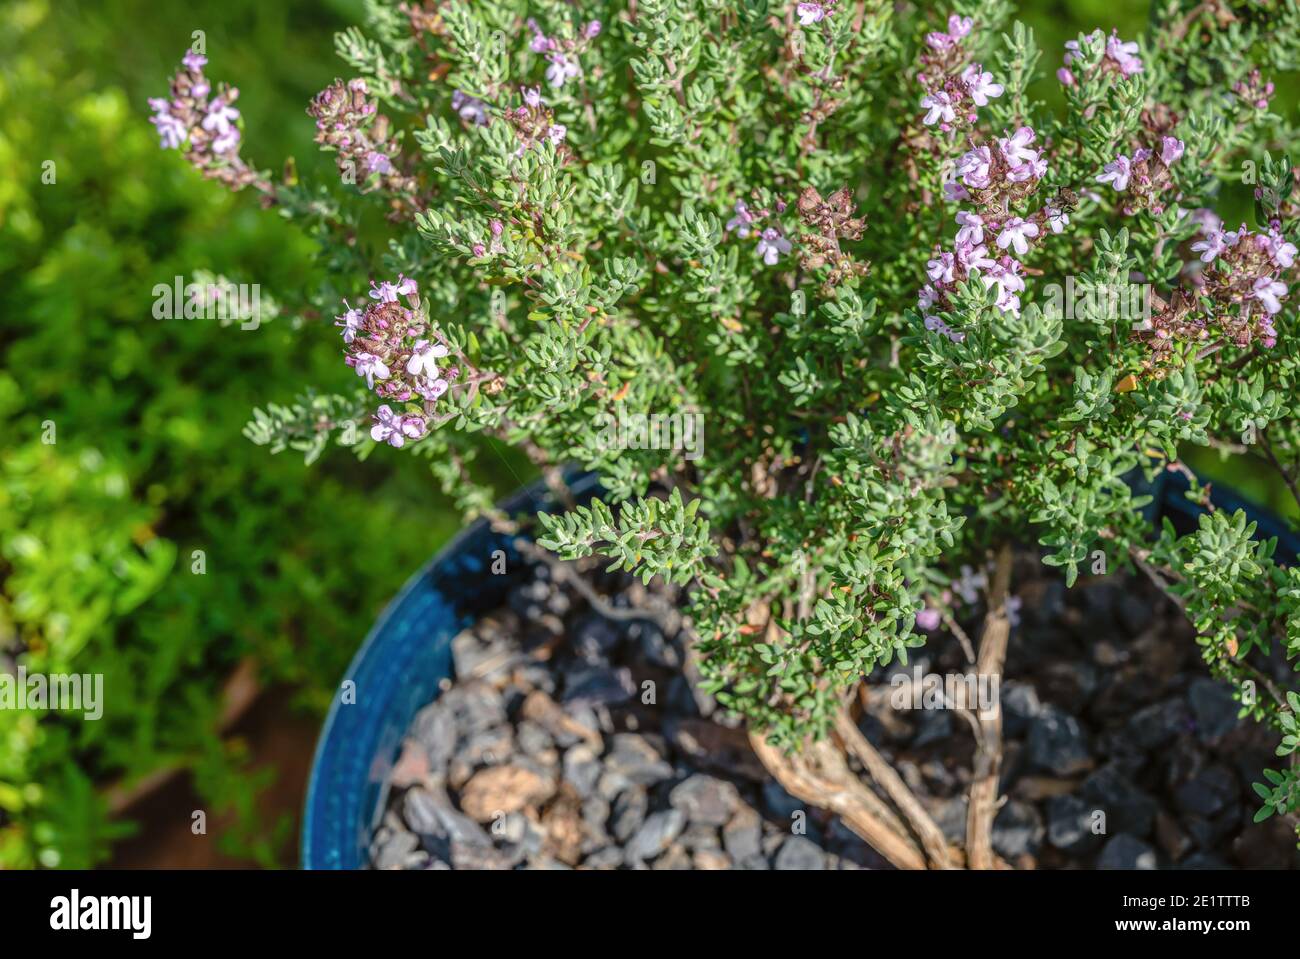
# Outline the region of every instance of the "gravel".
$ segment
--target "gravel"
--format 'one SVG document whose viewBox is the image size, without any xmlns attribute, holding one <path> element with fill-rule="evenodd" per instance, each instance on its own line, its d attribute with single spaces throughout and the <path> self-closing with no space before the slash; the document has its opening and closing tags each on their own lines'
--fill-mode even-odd
<svg viewBox="0 0 1300 959">
<path fill-rule="evenodd" d="M 436 701 L 418 710 L 389 783 L 389 805 L 370 841 L 370 863 L 378 869 L 692 869 L 801 870 L 890 868 L 884 860 L 836 817 L 793 796 L 766 774 L 740 728 L 699 688 L 687 638 L 647 619 L 607 619 L 543 567 L 519 573 L 503 604 L 456 637 L 452 645 L 455 679 Z M 1023 620 L 1012 632 L 1001 696 L 1004 747 L 1003 800 L 993 824 L 993 849 L 1011 865 L 1042 868 L 1185 869 L 1300 866 L 1284 823 L 1250 824 L 1257 805 L 1250 783 L 1272 761 L 1269 736 L 1238 716 L 1231 688 L 1207 677 L 1191 630 L 1174 607 L 1155 598 L 1143 580 L 1085 579 L 1068 591 L 1054 574 L 1021 561 L 1016 578 Z M 964 841 L 970 774 L 970 728 L 947 710 L 894 711 L 889 705 L 889 669 L 869 676 L 860 728 L 902 775 L 951 842 Z M 970 669 L 956 641 L 940 630 L 906 668 L 945 675 Z M 615 606 L 628 606 L 630 580 L 618 573 L 588 572 L 588 584 Z M 957 617 L 977 636 L 981 609 L 958 608 Z"/>
</svg>

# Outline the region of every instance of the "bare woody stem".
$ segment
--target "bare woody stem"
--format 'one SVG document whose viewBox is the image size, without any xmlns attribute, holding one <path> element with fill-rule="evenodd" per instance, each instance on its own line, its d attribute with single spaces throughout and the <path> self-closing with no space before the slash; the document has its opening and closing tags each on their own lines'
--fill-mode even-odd
<svg viewBox="0 0 1300 959">
<path fill-rule="evenodd" d="M 916 796 L 890 764 L 865 737 L 845 710 L 836 718 L 836 732 L 849 750 L 863 765 L 874 781 L 879 784 L 903 815 L 921 841 L 932 867 L 940 869 L 952 869 L 956 866 L 943 833 Z"/>
<path fill-rule="evenodd" d="M 995 702 L 991 710 L 981 710 L 978 715 L 981 732 L 977 745 L 967 819 L 967 866 L 972 869 L 989 869 L 995 866 L 991 836 L 993 819 L 996 811 L 1002 754 L 1002 723 L 1000 703 Z M 976 666 L 977 676 L 1001 677 L 1007 649 L 1010 625 L 1007 610 L 1007 600 L 1010 583 L 1012 556 L 1010 545 L 1004 543 L 998 551 Z"/>
</svg>

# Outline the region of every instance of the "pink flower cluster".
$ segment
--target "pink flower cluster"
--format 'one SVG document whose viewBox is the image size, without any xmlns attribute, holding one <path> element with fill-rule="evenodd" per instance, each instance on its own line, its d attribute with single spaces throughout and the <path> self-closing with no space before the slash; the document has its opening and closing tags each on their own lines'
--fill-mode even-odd
<svg viewBox="0 0 1300 959">
<path fill-rule="evenodd" d="M 758 237 L 754 253 L 768 266 L 776 265 L 782 255 L 789 254 L 792 250 L 792 245 L 777 226 L 760 227 L 759 223 L 771 215 L 771 211 L 765 208 L 753 211 L 743 199 L 735 201 L 735 214 L 726 224 L 726 232 L 735 231 L 736 235 L 742 239 L 747 239 L 752 235 Z M 777 212 L 783 212 L 786 205 L 778 200 Z"/>
<path fill-rule="evenodd" d="M 985 71 L 979 63 L 968 63 L 960 42 L 973 30 L 973 20 L 953 14 L 949 18 L 947 32 L 933 32 L 927 35 L 927 49 L 922 54 L 918 79 L 926 91 L 919 104 L 926 112 L 921 120 L 925 126 L 934 126 L 946 133 L 959 124 L 973 125 L 977 120 L 976 108 L 986 106 L 990 100 L 1002 96 L 1004 85 L 995 82 L 992 74 Z"/>
<path fill-rule="evenodd" d="M 415 188 L 415 180 L 401 173 L 393 162 L 399 153 L 388 118 L 378 113 L 376 103 L 369 98 L 367 86 L 363 79 L 358 78 L 345 82 L 338 79 L 314 98 L 307 111 L 316 121 L 316 143 L 338 152 L 337 166 L 347 182 L 356 183 L 363 192 L 379 188 L 396 194 L 411 193 Z"/>
<path fill-rule="evenodd" d="M 345 345 L 346 361 L 380 399 L 406 405 L 405 411 L 395 411 L 387 404 L 379 406 L 370 435 L 377 441 L 398 447 L 425 434 L 436 403 L 461 373 L 454 364 L 440 369 L 439 362 L 449 356 L 449 349 L 439 333 L 429 325 L 421 307 L 416 281 L 400 275 L 397 282 L 373 283 L 369 296 L 373 302 L 363 309 L 351 307 L 345 299 L 346 312 L 337 318 Z"/>
<path fill-rule="evenodd" d="M 1111 36 L 1106 38 L 1103 56 L 1095 69 L 1099 72 L 1108 72 L 1123 77 L 1129 77 L 1144 71 L 1144 67 L 1139 55 L 1139 45 L 1135 42 L 1125 42 L 1120 39 L 1117 30 L 1113 30 Z M 1066 86 L 1074 86 L 1077 81 L 1070 65 L 1074 63 L 1082 64 L 1086 58 L 1083 44 L 1078 40 L 1065 42 L 1066 52 L 1063 59 L 1064 64 L 1057 72 L 1058 80 Z M 1083 39 L 1089 47 L 1102 42 L 1104 34 L 1099 28 Z"/>
<path fill-rule="evenodd" d="M 939 251 L 927 263 L 926 272 L 931 282 L 923 287 L 918 297 L 918 304 L 923 314 L 926 329 L 937 331 L 955 342 L 963 342 L 966 334 L 952 329 L 933 311 L 952 308 L 952 297 L 959 285 L 967 280 L 975 270 L 986 289 L 997 288 L 997 307 L 1005 311 L 1018 313 L 1020 308 L 1019 294 L 1025 287 L 1019 262 L 1007 254 L 991 258 L 977 215 L 968 220 L 962 220 L 963 226 L 953 252 Z M 1012 225 L 1011 234 L 1017 235 L 1024 221 Z"/>
<path fill-rule="evenodd" d="M 1266 110 L 1275 91 L 1275 87 L 1272 81 L 1264 82 L 1259 69 L 1253 69 L 1245 79 L 1239 81 L 1233 85 L 1233 92 L 1240 98 L 1259 110 Z"/>
<path fill-rule="evenodd" d="M 1103 172 L 1096 177 L 1097 183 L 1108 184 L 1118 193 L 1124 195 L 1123 211 L 1127 216 L 1147 207 L 1156 217 L 1164 213 L 1165 205 L 1161 196 L 1172 183 L 1171 167 L 1185 154 L 1185 144 L 1174 136 L 1162 136 L 1156 149 L 1138 148 L 1131 156 L 1121 153 L 1103 168 Z"/>
<path fill-rule="evenodd" d="M 959 158 L 955 170 L 944 185 L 944 194 L 949 200 L 962 201 L 970 200 L 987 209 L 1008 210 L 1013 202 L 1032 194 L 1047 171 L 1048 165 L 1040 150 L 1032 146 L 1037 135 L 1031 127 L 1020 127 L 1013 135 L 998 138 L 991 144 L 976 144 Z"/>
<path fill-rule="evenodd" d="M 1296 245 L 1284 237 L 1275 221 L 1266 232 L 1252 232 L 1243 224 L 1235 231 L 1224 231 L 1221 224 L 1210 222 L 1203 227 L 1204 238 L 1190 246 L 1206 267 L 1198 281 L 1200 291 L 1221 306 L 1240 305 L 1245 318 L 1262 309 L 1254 330 L 1263 345 L 1270 348 L 1276 344 L 1277 333 L 1272 319 L 1282 308 L 1281 300 L 1288 295 L 1288 286 L 1280 280 L 1282 273 L 1294 267 L 1298 250 Z M 1249 329 L 1236 331 L 1234 338 L 1240 346 L 1250 341 Z"/>
<path fill-rule="evenodd" d="M 566 161 L 571 155 L 565 143 L 567 136 L 567 126 L 555 122 L 553 111 L 548 107 L 539 87 L 522 89 L 522 106 L 505 109 L 503 116 L 514 128 L 521 143 L 517 156 L 546 141 L 553 143 Z"/>
<path fill-rule="evenodd" d="M 1025 284 L 1020 258 L 1027 255 L 1036 239 L 1049 233 L 1060 234 L 1070 222 L 1067 201 L 1057 198 L 1027 217 L 1011 213 L 1012 202 L 1029 197 L 1047 171 L 1047 162 L 1033 146 L 1035 132 L 1024 126 L 1009 137 L 998 138 L 993 145 L 976 145 L 958 160 L 955 177 L 944 188 L 951 199 L 975 201 L 977 210 L 960 210 L 956 215 L 958 227 L 952 252 L 939 250 L 927 264 L 928 282 L 917 298 L 928 329 L 937 331 L 960 343 L 965 335 L 949 328 L 935 312 L 952 308 L 955 289 L 975 271 L 986 289 L 996 289 L 998 309 L 1018 315 Z"/>
<path fill-rule="evenodd" d="M 239 155 L 241 136 L 237 121 L 241 113 L 232 105 L 238 97 L 238 90 L 222 82 L 214 92 L 203 71 L 208 58 L 191 50 L 182 58 L 182 69 L 173 76 L 170 85 L 170 99 L 152 98 L 148 101 L 154 115 L 151 119 L 160 136 L 160 145 L 166 149 L 184 149 L 186 159 L 208 178 L 218 180 L 237 190 L 251 184 L 270 196 L 271 184 L 247 166 Z"/>
<path fill-rule="evenodd" d="M 603 31 L 600 20 L 592 20 L 582 27 L 576 39 L 563 39 L 545 34 L 534 19 L 530 18 L 526 23 L 533 35 L 529 45 L 532 52 L 545 56 L 548 63 L 545 73 L 546 79 L 552 88 L 561 88 L 570 81 L 581 78 L 583 74 L 579 58 L 586 47 Z"/>
</svg>

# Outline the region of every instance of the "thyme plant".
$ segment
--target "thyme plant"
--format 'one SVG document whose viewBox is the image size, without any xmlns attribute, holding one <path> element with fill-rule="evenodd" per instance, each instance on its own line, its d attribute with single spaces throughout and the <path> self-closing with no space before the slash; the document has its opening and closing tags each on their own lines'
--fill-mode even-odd
<svg viewBox="0 0 1300 959">
<path fill-rule="evenodd" d="M 332 442 L 367 454 L 384 445 L 427 459 L 440 484 L 471 514 L 491 512 L 492 493 L 471 472 L 482 432 L 524 448 L 539 466 L 574 464 L 600 474 L 605 494 L 592 505 L 541 518 L 541 544 L 567 560 L 598 553 L 616 566 L 681 586 L 707 688 L 786 755 L 832 734 L 845 698 L 868 672 L 905 656 L 989 585 L 987 558 L 1005 542 L 1035 543 L 1066 579 L 1129 567 L 1151 577 L 1188 612 L 1209 672 L 1234 684 L 1243 712 L 1277 729 L 1279 768 L 1261 771 L 1259 816 L 1300 813 L 1296 694 L 1274 680 L 1266 659 L 1276 647 L 1300 670 L 1300 568 L 1281 564 L 1244 514 L 1217 509 L 1182 459 L 1195 447 L 1251 458 L 1296 491 L 1300 430 L 1293 400 L 1300 358 L 1294 297 L 1298 178 L 1284 152 L 1297 127 L 1274 108 L 1274 84 L 1300 62 L 1300 11 L 1283 0 L 1156 0 L 1143 37 L 1102 29 L 1045 52 L 1005 0 L 943 7 L 881 0 L 426 0 L 371 0 L 368 25 L 337 38 L 349 75 L 322 91 L 307 109 L 339 175 L 321 184 L 260 171 L 244 154 L 236 88 L 208 79 L 205 51 L 192 49 L 154 113 L 163 144 L 227 187 L 250 190 L 316 236 L 334 282 L 309 300 L 303 336 L 340 338 L 340 375 L 318 393 L 258 410 L 246 433 L 255 442 L 317 455 Z M 1169 470 L 1184 473 L 1205 513 L 1192 533 L 1150 526 L 1144 485 Z M 610 443 L 608 424 L 655 416 L 700 418 L 702 456 L 635 426 Z M 1254 195 L 1249 222 L 1225 223 L 1234 197 Z"/>
</svg>

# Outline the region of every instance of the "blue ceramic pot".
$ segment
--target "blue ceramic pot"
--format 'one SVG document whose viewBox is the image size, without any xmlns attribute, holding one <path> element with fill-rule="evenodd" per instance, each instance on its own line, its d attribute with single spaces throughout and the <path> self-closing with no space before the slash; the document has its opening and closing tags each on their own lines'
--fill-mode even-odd
<svg viewBox="0 0 1300 959">
<path fill-rule="evenodd" d="M 352 681 L 357 701 L 346 705 L 336 696 L 318 742 L 308 787 L 302 837 L 302 864 L 309 869 L 359 869 L 367 864 L 369 840 L 386 807 L 388 775 L 400 752 L 401 741 L 416 713 L 438 695 L 440 682 L 452 674 L 451 640 L 480 616 L 499 606 L 525 566 L 507 537 L 493 532 L 484 520 L 469 526 L 411 579 L 383 613 L 350 664 L 345 680 Z M 1167 515 L 1183 533 L 1194 527 L 1198 508 L 1183 497 L 1188 481 L 1176 474 L 1165 473 L 1152 486 L 1140 485 L 1155 498 L 1146 513 L 1156 524 Z M 1217 507 L 1233 510 L 1244 508 L 1259 525 L 1258 536 L 1279 538 L 1277 559 L 1290 563 L 1300 550 L 1300 540 L 1281 519 L 1218 487 L 1212 498 Z M 545 487 L 539 482 L 512 497 L 502 508 L 511 515 L 530 515 L 556 507 Z M 595 477 L 587 475 L 570 483 L 576 501 L 589 500 L 596 488 Z M 493 551 L 506 551 L 508 575 L 490 574 Z"/>
</svg>

